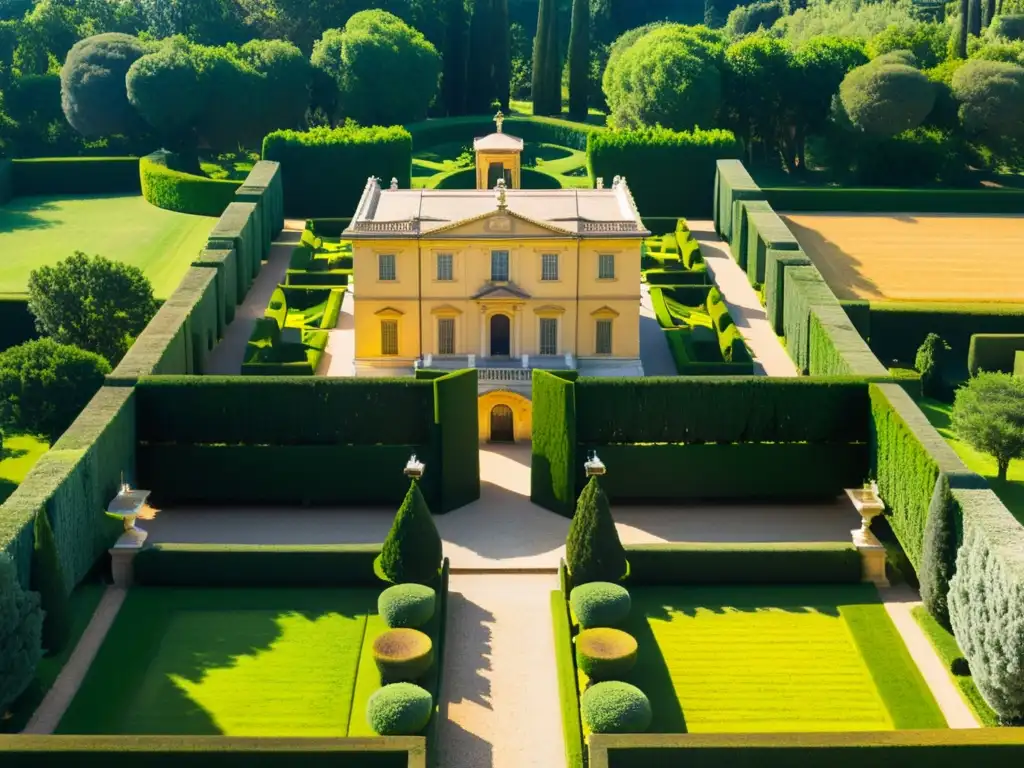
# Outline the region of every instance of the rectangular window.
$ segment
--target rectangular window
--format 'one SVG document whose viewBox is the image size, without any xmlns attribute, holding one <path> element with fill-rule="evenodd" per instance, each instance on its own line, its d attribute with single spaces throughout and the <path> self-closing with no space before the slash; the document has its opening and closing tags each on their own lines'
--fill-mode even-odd
<svg viewBox="0 0 1024 768">
<path fill-rule="evenodd" d="M 453 254 L 437 254 L 437 281 L 453 281 Z"/>
<path fill-rule="evenodd" d="M 540 318 L 540 355 L 558 355 L 558 320 L 553 318 Z"/>
<path fill-rule="evenodd" d="M 379 281 L 394 281 L 397 279 L 396 272 L 396 258 L 394 254 L 378 254 Z"/>
<path fill-rule="evenodd" d="M 443 355 L 455 355 L 455 318 L 440 318 L 438 321 L 438 354 Z"/>
<path fill-rule="evenodd" d="M 507 282 L 509 279 L 509 252 L 504 250 L 500 251 L 492 251 L 491 258 L 491 280 L 498 282 Z"/>
<path fill-rule="evenodd" d="M 599 257 L 599 279 L 613 279 L 615 276 L 615 258 L 613 254 L 601 254 Z"/>
<path fill-rule="evenodd" d="M 596 327 L 596 354 L 610 355 L 612 352 L 612 321 L 607 319 L 597 320 Z"/>
<path fill-rule="evenodd" d="M 381 320 L 381 349 L 382 355 L 398 355 L 398 324 L 396 320 Z"/>
<path fill-rule="evenodd" d="M 556 281 L 559 279 L 558 270 L 558 254 L 542 254 L 542 281 Z"/>
</svg>

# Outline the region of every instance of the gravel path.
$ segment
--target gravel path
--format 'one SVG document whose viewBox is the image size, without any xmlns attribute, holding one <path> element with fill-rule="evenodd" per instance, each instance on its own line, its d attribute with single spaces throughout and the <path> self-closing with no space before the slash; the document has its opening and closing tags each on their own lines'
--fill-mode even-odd
<svg viewBox="0 0 1024 768">
<path fill-rule="evenodd" d="M 455 575 L 451 576 L 444 667 L 444 688 L 440 711 L 442 719 L 439 735 L 439 764 L 445 768 L 558 768 L 566 763 L 554 655 L 553 630 L 550 613 L 550 592 L 558 588 L 555 575 Z"/>
<path fill-rule="evenodd" d="M 110 586 L 106 590 L 99 603 L 93 616 L 68 660 L 51 688 L 22 733 L 31 735 L 47 735 L 53 733 L 77 692 L 124 601 L 127 592 L 120 587 Z"/>
<path fill-rule="evenodd" d="M 641 287 L 640 332 L 640 354 L 645 376 L 676 376 L 678 373 L 668 345 L 666 337 L 655 316 L 651 300 L 649 286 L 644 282 Z"/>
<path fill-rule="evenodd" d="M 692 233 L 700 243 L 701 251 L 712 277 L 722 294 L 735 324 L 740 331 L 753 355 L 755 363 L 755 373 L 777 377 L 796 377 L 798 373 L 792 361 L 776 335 L 769 321 L 757 295 L 749 283 L 747 276 L 732 257 L 728 245 L 715 234 L 713 223 L 709 221 L 691 221 L 690 225 Z"/>
<path fill-rule="evenodd" d="M 355 325 L 354 318 L 354 293 L 350 290 L 346 290 L 343 300 L 341 311 L 335 329 L 329 331 L 328 343 L 317 373 L 319 376 L 342 377 L 351 377 L 355 375 L 354 368 L 354 345 L 355 341 L 354 332 Z"/>
</svg>

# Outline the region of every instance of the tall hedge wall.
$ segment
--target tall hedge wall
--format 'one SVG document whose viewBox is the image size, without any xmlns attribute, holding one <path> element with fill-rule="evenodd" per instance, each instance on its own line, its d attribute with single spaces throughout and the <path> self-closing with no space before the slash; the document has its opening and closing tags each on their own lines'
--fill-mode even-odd
<svg viewBox="0 0 1024 768">
<path fill-rule="evenodd" d="M 602 177 L 608 182 L 616 176 L 628 176 L 628 184 L 639 210 L 646 216 L 685 216 L 697 218 L 711 216 L 713 207 L 709 195 L 714 188 L 717 160 L 739 157 L 739 144 L 731 132 L 719 129 L 678 133 L 661 127 L 631 131 L 606 131 L 590 133 L 587 146 L 588 170 L 592 179 Z"/>
<path fill-rule="evenodd" d="M 96 561 L 116 538 L 121 526 L 103 513 L 118 489 L 123 474 L 126 481 L 135 481 L 135 400 L 133 389 L 103 387 L 49 452 L 43 455 L 20 485 L 0 508 L 0 550 L 10 555 L 16 564 L 23 585 L 28 585 L 33 543 L 33 521 L 39 508 L 45 509 L 53 528 L 67 589 L 71 590 L 88 572 Z"/>
<path fill-rule="evenodd" d="M 397 178 L 400 188 L 409 188 L 411 183 L 412 138 L 409 132 L 400 126 L 384 127 L 345 126 L 333 129 L 318 128 L 305 132 L 286 130 L 273 132 L 264 139 L 262 159 L 279 162 L 282 170 L 285 212 L 295 217 L 344 216 L 353 214 L 369 176 L 376 176 L 387 184 L 392 177 Z"/>
<path fill-rule="evenodd" d="M 236 199 L 240 202 L 255 203 L 259 207 L 262 231 L 262 254 L 268 254 L 272 241 L 284 229 L 284 193 L 282 177 L 279 163 L 264 161 L 258 161 L 236 193 Z"/>
<path fill-rule="evenodd" d="M 0 295 L 0 351 L 39 337 L 39 334 L 35 326 L 35 319 L 28 308 L 27 295 L 23 294 Z"/>
<path fill-rule="evenodd" d="M 204 249 L 191 265 L 195 267 L 208 267 L 216 270 L 215 289 L 217 298 L 218 332 L 218 337 L 223 338 L 227 326 L 234 318 L 237 305 L 242 297 L 238 292 L 238 275 L 237 255 L 234 249 Z"/>
<path fill-rule="evenodd" d="M 592 735 L 589 741 L 590 768 L 649 768 L 654 765 L 684 765 L 688 768 L 790 768 L 794 766 L 827 766 L 831 768 L 860 768 L 867 761 L 873 765 L 906 768 L 961 768 L 966 765 L 983 765 L 987 768 L 1010 768 L 1018 764 L 1024 751 L 1024 729 L 987 729 L 790 734 L 678 734 Z"/>
<path fill-rule="evenodd" d="M 801 251 L 778 251 L 770 248 L 766 253 L 764 290 L 765 302 L 767 316 L 776 334 L 783 334 L 785 330 L 783 321 L 785 303 L 784 284 L 785 272 L 789 267 L 802 266 L 812 266 L 810 259 Z"/>
<path fill-rule="evenodd" d="M 10 735 L 0 737 L 0 759 L 7 768 L 41 768 L 58 765 L 73 765 L 79 768 L 177 768 L 185 764 L 193 768 L 285 768 L 298 765 L 310 768 L 427 768 L 425 739 L 421 737 L 390 737 L 334 739 L 248 738 L 176 736 L 34 736 Z"/>
<path fill-rule="evenodd" d="M 207 244 L 208 250 L 235 250 L 237 257 L 238 296 L 243 299 L 256 276 L 261 269 L 262 261 L 270 252 L 263 249 L 262 225 L 259 207 L 254 203 L 232 202 L 226 208 L 211 230 Z"/>
<path fill-rule="evenodd" d="M 440 431 L 441 471 L 441 489 L 442 507 L 435 512 L 446 512 L 458 508 L 478 499 L 480 495 L 478 380 L 476 368 L 445 375 L 433 380 L 436 428 Z"/>
<path fill-rule="evenodd" d="M 968 370 L 973 375 L 980 371 L 995 371 L 1007 373 L 1013 373 L 1016 354 L 1024 350 L 1024 333 L 1020 334 L 978 334 L 972 335 L 969 348 L 968 361 Z"/>
<path fill-rule="evenodd" d="M 11 184 L 12 196 L 79 194 L 103 194 L 114 193 L 137 194 L 141 191 L 139 174 L 140 160 L 135 157 L 71 157 L 67 158 L 44 158 L 16 159 L 11 162 Z"/>
<path fill-rule="evenodd" d="M 576 410 L 574 376 L 561 376 L 535 369 L 532 375 L 532 446 L 531 469 L 531 501 L 549 510 L 571 517 L 575 508 L 576 499 L 575 480 L 576 448 Z"/>
<path fill-rule="evenodd" d="M 142 158 L 138 163 L 138 171 L 141 181 L 141 192 L 146 200 L 157 207 L 183 213 L 218 217 L 234 199 L 241 182 L 228 180 L 216 180 L 175 170 L 176 157 L 170 152 L 160 151 Z"/>
<path fill-rule="evenodd" d="M 638 379 L 580 379 L 575 386 L 578 443 L 585 444 L 787 442 L 830 443 L 864 442 L 869 437 L 866 421 L 868 394 L 864 381 L 817 379 L 774 379 L 762 377 L 652 378 Z"/>
<path fill-rule="evenodd" d="M 764 200 L 751 200 L 737 199 L 732 204 L 732 213 L 730 226 L 732 230 L 732 235 L 730 243 L 730 250 L 734 258 L 742 269 L 746 271 L 749 249 L 749 240 L 750 228 L 748 224 L 748 215 L 755 212 L 772 212 L 771 206 Z"/>
<path fill-rule="evenodd" d="M 753 285 L 762 285 L 765 281 L 766 251 L 770 248 L 776 250 L 791 251 L 795 252 L 800 251 L 800 245 L 783 220 L 772 210 L 765 211 L 759 210 L 750 211 L 748 204 L 746 245 L 747 249 L 746 268 L 749 282 Z"/>
<path fill-rule="evenodd" d="M 810 376 L 854 375 L 888 377 L 888 369 L 881 364 L 856 330 L 838 301 L 830 294 L 831 300 L 810 307 L 809 350 Z"/>
<path fill-rule="evenodd" d="M 795 266 L 785 269 L 783 280 L 783 331 L 786 341 L 787 351 L 799 371 L 806 374 L 811 369 L 811 309 L 815 306 L 836 301 L 835 296 L 815 266 Z"/>
<path fill-rule="evenodd" d="M 735 200 L 764 200 L 764 195 L 739 159 L 721 159 L 716 162 L 713 202 L 713 214 L 717 232 L 724 239 L 731 242 L 733 238 L 732 218 Z"/>
<path fill-rule="evenodd" d="M 862 212 L 873 213 L 896 212 L 975 214 L 1019 214 L 1024 208 L 1024 190 L 905 189 L 879 188 L 804 187 L 795 188 L 767 188 L 763 190 L 765 197 L 776 210 L 790 212 Z"/>
</svg>

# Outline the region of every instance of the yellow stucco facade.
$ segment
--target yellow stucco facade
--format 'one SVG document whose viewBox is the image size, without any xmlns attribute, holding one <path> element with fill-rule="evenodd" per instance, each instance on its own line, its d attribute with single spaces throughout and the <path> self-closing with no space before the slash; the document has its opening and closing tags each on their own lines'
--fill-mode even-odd
<svg viewBox="0 0 1024 768">
<path fill-rule="evenodd" d="M 639 329 L 641 237 L 604 239 L 567 236 L 506 211 L 499 211 L 416 238 L 399 237 L 362 240 L 354 237 L 355 360 L 385 368 L 405 368 L 426 357 L 464 356 L 522 361 L 522 357 L 639 358 Z"/>
<path fill-rule="evenodd" d="M 492 390 L 481 395 L 478 399 L 478 411 L 479 437 L 481 442 L 495 441 L 508 441 L 510 436 L 517 442 L 530 440 L 532 432 L 532 402 L 521 394 L 505 390 Z M 507 429 L 510 421 L 512 430 L 511 434 L 500 434 Z"/>
<path fill-rule="evenodd" d="M 521 189 L 521 154 L 517 151 L 493 151 L 479 150 L 476 154 L 476 189 L 489 189 L 493 186 L 490 182 L 496 167 L 502 168 L 505 172 L 505 177 L 510 188 Z"/>
</svg>

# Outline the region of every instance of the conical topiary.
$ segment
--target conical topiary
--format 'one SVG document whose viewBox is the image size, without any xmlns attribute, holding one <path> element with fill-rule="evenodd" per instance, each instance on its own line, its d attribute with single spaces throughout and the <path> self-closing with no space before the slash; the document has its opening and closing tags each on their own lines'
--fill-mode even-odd
<svg viewBox="0 0 1024 768">
<path fill-rule="evenodd" d="M 379 571 L 388 580 L 394 583 L 414 583 L 435 587 L 442 559 L 442 542 L 417 482 L 413 480 L 393 523 L 378 560 Z"/>
<path fill-rule="evenodd" d="M 921 596 L 923 604 L 936 621 L 947 629 L 951 629 L 947 599 L 950 581 L 955 574 L 957 549 L 956 514 L 956 502 L 951 494 L 948 478 L 945 474 L 939 474 L 930 504 L 924 532 L 924 539 L 920 566 L 918 570 Z"/>
<path fill-rule="evenodd" d="M 627 574 L 628 567 L 624 548 L 619 538 L 607 498 L 595 475 L 590 480 L 579 497 L 566 542 L 566 558 L 572 582 L 575 586 L 595 581 L 618 582 Z"/>
<path fill-rule="evenodd" d="M 40 594 L 41 606 L 45 614 L 42 633 L 42 647 L 48 655 L 53 655 L 63 650 L 70 636 L 70 606 L 51 524 L 44 508 L 40 508 L 36 515 L 34 525 L 34 549 L 31 564 L 31 589 Z"/>
</svg>

